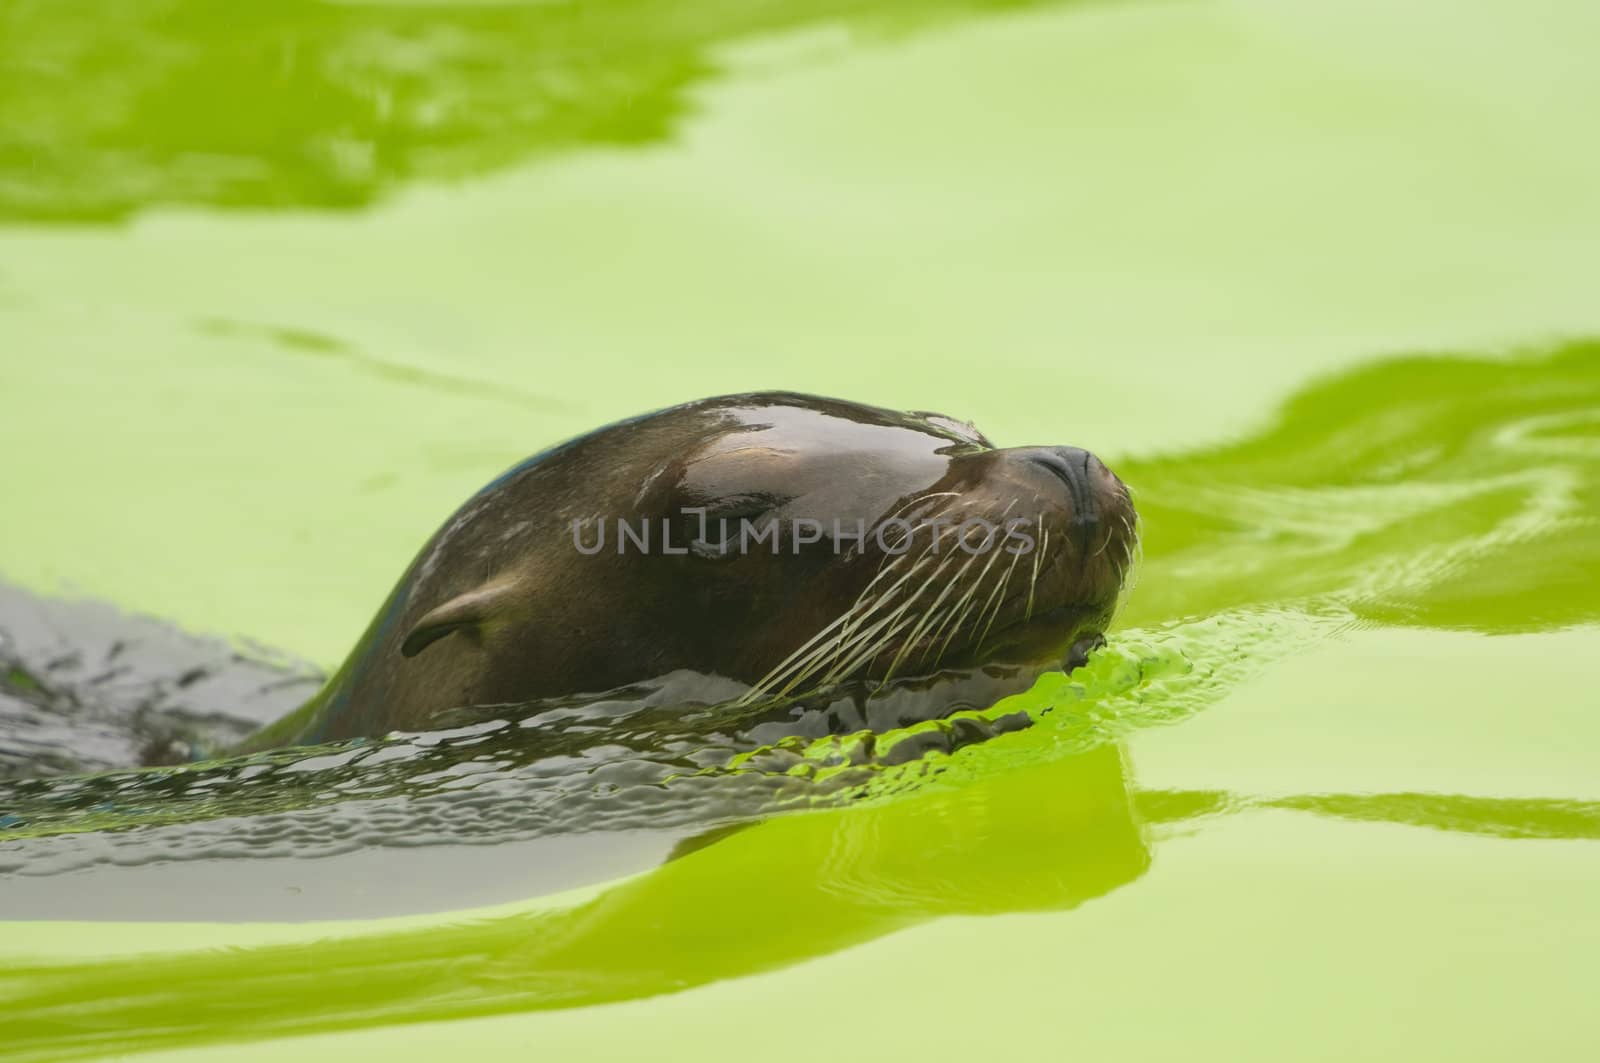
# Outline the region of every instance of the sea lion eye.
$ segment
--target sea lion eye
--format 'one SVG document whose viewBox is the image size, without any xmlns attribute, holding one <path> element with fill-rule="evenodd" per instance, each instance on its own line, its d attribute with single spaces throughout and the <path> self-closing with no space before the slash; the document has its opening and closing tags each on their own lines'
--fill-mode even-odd
<svg viewBox="0 0 1600 1063">
<path fill-rule="evenodd" d="M 726 560 L 740 553 L 741 546 L 760 541 L 769 541 L 778 519 L 772 514 L 785 500 L 769 495 L 749 495 L 721 499 L 714 505 L 686 508 L 683 515 L 687 541 L 691 554 L 709 560 Z"/>
</svg>

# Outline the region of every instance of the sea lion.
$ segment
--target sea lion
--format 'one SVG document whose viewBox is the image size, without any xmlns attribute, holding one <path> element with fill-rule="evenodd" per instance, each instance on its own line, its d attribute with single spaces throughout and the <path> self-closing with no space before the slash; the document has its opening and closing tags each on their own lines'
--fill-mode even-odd
<svg viewBox="0 0 1600 1063">
<path fill-rule="evenodd" d="M 1127 487 L 1091 453 L 1067 446 L 996 447 L 972 425 L 941 414 L 897 411 L 804 394 L 771 392 L 708 398 L 618 422 L 546 450 L 513 467 L 469 499 L 423 547 L 342 667 L 308 704 L 247 740 L 239 751 L 425 729 L 445 710 L 599 692 L 684 670 L 746 683 L 743 700 L 790 697 L 852 680 L 885 680 L 944 668 L 1012 664 L 1038 675 L 1097 645 L 1116 605 L 1135 545 L 1136 518 Z"/>
</svg>

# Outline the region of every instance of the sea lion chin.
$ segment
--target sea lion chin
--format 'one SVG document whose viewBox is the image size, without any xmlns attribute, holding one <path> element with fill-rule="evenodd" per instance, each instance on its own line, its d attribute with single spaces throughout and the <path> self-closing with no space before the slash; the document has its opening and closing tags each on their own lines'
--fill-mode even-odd
<svg viewBox="0 0 1600 1063">
<path fill-rule="evenodd" d="M 507 471 L 468 500 L 425 544 L 338 673 L 304 707 L 248 739 L 240 751 L 429 728 L 440 713 L 466 706 L 520 703 L 616 688 L 684 670 L 743 683 L 741 702 L 794 697 L 858 679 L 878 681 L 997 664 L 1038 672 L 1078 663 L 1102 640 L 1133 556 L 1137 521 L 1126 486 L 1092 454 L 1072 447 L 996 447 L 970 424 L 936 413 L 895 411 L 809 395 L 773 392 L 709 398 L 612 424 L 535 455 Z"/>
</svg>

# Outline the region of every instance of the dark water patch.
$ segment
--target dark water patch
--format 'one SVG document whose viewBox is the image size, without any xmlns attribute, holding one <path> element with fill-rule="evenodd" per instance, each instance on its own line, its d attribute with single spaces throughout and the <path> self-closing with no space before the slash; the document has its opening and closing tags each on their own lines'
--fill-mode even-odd
<svg viewBox="0 0 1600 1063">
<path fill-rule="evenodd" d="M 125 767 L 153 759 L 188 759 L 190 742 L 214 748 L 229 745 L 304 702 L 324 681 L 320 671 L 289 656 L 254 645 L 189 634 L 166 622 L 129 613 L 102 602 L 41 597 L 0 581 L 0 782 L 29 776 L 75 774 Z"/>
<path fill-rule="evenodd" d="M 998 669 L 991 673 L 948 673 L 878 691 L 855 686 L 823 700 L 733 708 L 742 685 L 684 674 L 601 697 L 472 710 L 482 721 L 418 734 L 272 751 L 213 763 L 13 781 L 0 787 L 0 873 L 44 875 L 79 869 L 93 863 L 298 855 L 315 859 L 370 845 L 484 844 L 551 835 L 666 827 L 704 828 L 759 818 L 782 807 L 818 804 L 912 758 L 901 749 L 911 744 L 918 758 L 957 749 L 1028 725 L 1028 713 L 974 714 L 1030 684 L 1024 676 Z M 967 714 L 957 719 L 928 719 L 934 712 Z"/>
<path fill-rule="evenodd" d="M 364 207 L 406 180 L 458 178 L 511 165 L 533 155 L 588 147 L 650 144 L 670 137 L 688 109 L 691 88 L 718 73 L 714 51 L 730 41 L 840 21 L 871 30 L 903 32 L 994 11 L 1035 6 L 1030 0 L 832 0 L 808 3 L 739 3 L 726 0 L 675 0 L 669 13 L 645 0 L 586 0 L 582 3 L 434 4 L 331 3 L 297 0 L 219 5 L 205 0 L 91 0 L 71 5 L 20 0 L 0 7 L 0 98 L 8 101 L 0 143 L 0 220 L 112 222 L 156 204 L 347 209 Z"/>
</svg>

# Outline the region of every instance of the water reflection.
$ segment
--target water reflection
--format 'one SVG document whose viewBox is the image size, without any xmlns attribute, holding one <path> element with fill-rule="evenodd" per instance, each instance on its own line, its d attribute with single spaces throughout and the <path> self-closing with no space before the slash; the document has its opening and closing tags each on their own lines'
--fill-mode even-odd
<svg viewBox="0 0 1600 1063">
<path fill-rule="evenodd" d="M 984 786 L 924 792 L 911 799 L 872 807 L 785 817 L 729 835 L 573 907 L 302 946 L 280 946 L 15 970 L 0 975 L 13 1007 L 7 1038 L 15 1051 L 48 1049 L 53 1059 L 92 1055 L 113 1030 L 121 1051 L 470 1016 L 580 1006 L 646 997 L 787 966 L 943 917 L 1068 910 L 1131 883 L 1150 867 L 1154 842 L 1145 820 L 1165 825 L 1261 806 L 1501 837 L 1600 838 L 1600 804 L 1500 801 L 1450 795 L 1319 795 L 1261 801 L 1215 792 L 1132 791 L 1121 750 L 1107 745 L 1086 754 L 993 777 Z M 337 972 L 339 992 L 326 991 L 331 972 Z"/>
<path fill-rule="evenodd" d="M 1438 356 L 1393 359 L 1340 375 L 1301 391 L 1279 411 L 1273 428 L 1240 441 L 1172 459 L 1118 462 L 1144 516 L 1147 564 L 1123 620 L 1135 626 L 1266 602 L 1317 601 L 1347 608 L 1360 619 L 1400 625 L 1471 630 L 1492 634 L 1548 630 L 1600 620 L 1600 524 L 1600 448 L 1595 439 L 1595 410 L 1600 409 L 1600 341 L 1570 343 L 1543 354 L 1501 358 Z"/>
<path fill-rule="evenodd" d="M 984 11 L 1031 6 L 1030 0 L 883 0 L 748 4 L 718 0 L 675 0 L 670 19 L 654 5 L 624 0 L 576 3 L 332 3 L 302 0 L 220 5 L 201 0 L 92 0 L 74 5 L 10 3 L 0 13 L 0 98 L 7 100 L 5 136 L 0 139 L 0 220 L 112 221 L 153 205 L 350 208 L 363 206 L 407 180 L 456 178 L 506 166 L 537 153 L 652 142 L 668 137 L 689 106 L 692 87 L 717 73 L 716 48 L 728 42 L 832 21 L 895 30 L 938 24 Z"/>
</svg>

